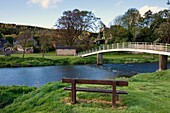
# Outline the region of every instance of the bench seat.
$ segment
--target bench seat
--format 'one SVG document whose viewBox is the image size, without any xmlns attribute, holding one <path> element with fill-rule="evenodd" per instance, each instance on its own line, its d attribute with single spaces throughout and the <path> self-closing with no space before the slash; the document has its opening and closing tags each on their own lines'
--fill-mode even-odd
<svg viewBox="0 0 170 113">
<path fill-rule="evenodd" d="M 104 93 L 108 93 L 112 94 L 112 90 L 101 89 L 91 88 L 90 88 L 76 87 L 76 91 L 89 92 L 97 92 Z M 122 90 L 118 90 L 117 92 L 116 90 L 116 94 L 128 94 L 128 92 Z M 65 87 L 64 90 L 71 90 L 71 87 Z"/>
</svg>

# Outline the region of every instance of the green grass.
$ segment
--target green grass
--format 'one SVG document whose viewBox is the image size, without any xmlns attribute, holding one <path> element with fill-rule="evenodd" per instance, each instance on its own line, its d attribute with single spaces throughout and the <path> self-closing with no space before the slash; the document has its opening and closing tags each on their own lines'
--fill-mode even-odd
<svg viewBox="0 0 170 113">
<path fill-rule="evenodd" d="M 138 75 L 131 78 L 118 78 L 116 79 L 123 80 L 128 80 L 129 82 L 129 86 L 127 87 L 123 87 L 119 88 L 119 89 L 128 91 L 129 95 L 121 95 L 120 97 L 120 101 L 114 109 L 111 108 L 111 95 L 107 94 L 81 92 L 77 92 L 77 97 L 78 103 L 75 105 L 71 105 L 70 102 L 69 92 L 63 90 L 64 87 L 70 85 L 59 82 L 55 82 L 49 83 L 39 88 L 39 89 L 23 95 L 18 98 L 11 104 L 3 109 L 0 110 L 0 112 L 5 113 L 9 113 L 13 112 L 18 113 L 33 113 L 31 112 L 40 113 L 81 113 L 136 113 L 169 113 L 170 109 L 170 70 L 165 70 L 167 71 L 161 71 L 153 73 L 141 74 Z M 110 88 L 110 86 L 99 86 L 105 88 Z M 93 87 L 89 85 L 88 86 L 89 87 Z M 87 85 L 83 85 L 83 86 L 87 86 Z"/>
<path fill-rule="evenodd" d="M 82 58 L 83 57 L 71 56 L 56 56 L 54 52 L 50 52 L 45 54 L 45 58 L 42 58 L 41 53 L 27 54 L 26 53 L 25 58 L 22 58 L 22 54 L 11 54 L 11 57 L 8 57 L 0 56 L 0 67 L 18 67 L 35 66 L 42 66 L 59 65 L 67 65 L 84 64 L 95 64 L 96 62 L 96 55 L 88 57 Z M 103 63 L 143 63 L 158 62 L 158 57 L 157 55 L 141 54 L 137 54 L 119 53 L 105 53 L 107 54 L 103 54 Z"/>
<path fill-rule="evenodd" d="M 76 58 L 76 56 L 56 56 L 56 53 L 54 52 L 47 52 L 49 53 L 45 53 L 45 58 L 48 59 L 56 60 L 60 59 L 71 58 Z M 34 53 L 32 54 L 27 54 L 26 53 L 25 58 L 29 57 L 42 58 L 42 53 Z M 12 57 L 22 57 L 22 54 L 11 54 Z"/>
<path fill-rule="evenodd" d="M 0 86 L 0 108 L 2 108 L 12 103 L 14 100 L 15 99 L 20 96 L 24 94 L 28 94 L 27 93 L 32 91 L 35 90 L 35 87 L 20 86 Z"/>
</svg>

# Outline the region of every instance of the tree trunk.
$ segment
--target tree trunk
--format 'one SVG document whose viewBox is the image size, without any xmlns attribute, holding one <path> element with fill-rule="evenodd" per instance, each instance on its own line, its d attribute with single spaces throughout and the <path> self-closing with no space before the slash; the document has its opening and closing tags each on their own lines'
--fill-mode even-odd
<svg viewBox="0 0 170 113">
<path fill-rule="evenodd" d="M 22 58 L 26 57 L 25 56 L 25 49 L 24 49 Z"/>
<path fill-rule="evenodd" d="M 43 51 L 42 57 L 43 59 L 45 55 L 45 51 Z"/>
</svg>

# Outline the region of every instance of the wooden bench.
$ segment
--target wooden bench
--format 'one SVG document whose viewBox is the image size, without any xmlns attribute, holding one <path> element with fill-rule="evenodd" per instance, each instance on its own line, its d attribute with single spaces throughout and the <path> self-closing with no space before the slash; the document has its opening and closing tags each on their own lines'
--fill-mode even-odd
<svg viewBox="0 0 170 113">
<path fill-rule="evenodd" d="M 127 81 L 123 81 L 107 80 L 94 80 L 82 79 L 66 78 L 62 78 L 62 82 L 65 83 L 71 83 L 71 87 L 65 87 L 64 90 L 68 90 L 71 91 L 72 104 L 76 104 L 76 93 L 77 91 L 88 92 L 94 92 L 105 93 L 112 94 L 112 106 L 113 108 L 116 104 L 116 96 L 120 94 L 128 94 L 128 92 L 124 91 L 116 91 L 116 86 L 128 86 L 128 82 Z M 89 88 L 76 87 L 76 84 L 90 84 L 105 85 L 112 85 L 112 90 L 103 89 Z"/>
</svg>

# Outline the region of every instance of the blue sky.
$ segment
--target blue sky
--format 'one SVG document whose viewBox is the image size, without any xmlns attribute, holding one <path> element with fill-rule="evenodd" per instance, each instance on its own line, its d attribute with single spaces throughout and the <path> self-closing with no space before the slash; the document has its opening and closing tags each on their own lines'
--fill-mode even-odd
<svg viewBox="0 0 170 113">
<path fill-rule="evenodd" d="M 62 12 L 68 10 L 72 10 L 76 8 L 82 10 L 86 10 L 91 11 L 98 17 L 107 25 L 117 16 L 122 15 L 130 8 L 137 8 L 141 13 L 142 14 L 146 11 L 150 9 L 154 12 L 156 12 L 163 9 L 168 9 L 169 6 L 166 5 L 167 0 L 0 0 L 0 23 L 12 23 L 26 25 L 32 25 L 49 28 L 52 28 L 55 23 L 60 16 L 61 18 Z"/>
</svg>

